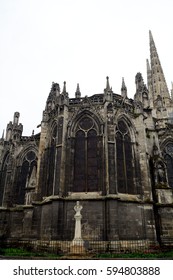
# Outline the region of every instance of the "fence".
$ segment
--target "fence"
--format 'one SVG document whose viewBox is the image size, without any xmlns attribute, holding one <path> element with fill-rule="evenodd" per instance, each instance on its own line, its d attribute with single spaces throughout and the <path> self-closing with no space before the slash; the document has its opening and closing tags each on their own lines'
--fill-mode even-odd
<svg viewBox="0 0 173 280">
<path fill-rule="evenodd" d="M 78 241 L 77 245 L 70 241 L 55 241 L 51 240 L 51 241 L 45 240 L 47 241 L 41 240 L 10 240 L 3 242 L 3 247 L 15 248 L 23 248 L 33 252 L 47 253 L 60 255 L 77 254 L 87 254 L 112 253 L 120 254 L 125 253 L 139 253 L 143 252 L 147 253 L 160 251 L 162 248 L 156 243 L 152 242 L 148 240 L 127 240 L 105 241 L 90 240 L 84 241 Z M 171 244 L 171 242 L 168 243 L 169 248 L 173 248 L 173 239 Z"/>
</svg>

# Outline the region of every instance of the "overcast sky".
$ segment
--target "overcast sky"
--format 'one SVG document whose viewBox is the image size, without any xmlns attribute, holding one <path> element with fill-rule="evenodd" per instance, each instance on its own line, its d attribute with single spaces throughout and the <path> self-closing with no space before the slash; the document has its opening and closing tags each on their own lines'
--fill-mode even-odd
<svg viewBox="0 0 173 280">
<path fill-rule="evenodd" d="M 82 96 L 102 93 L 106 83 L 106 76 L 109 76 L 110 82 L 114 92 L 120 94 L 122 77 L 124 77 L 129 97 L 133 98 L 135 91 L 135 76 L 137 72 L 141 72 L 146 84 L 146 60 L 149 56 L 149 30 L 151 30 L 154 38 L 165 76 L 169 89 L 171 89 L 171 82 L 173 78 L 173 14 L 173 0 L 0 0 L 0 137 L 8 122 L 12 120 L 15 111 L 20 112 L 20 121 L 24 127 L 23 135 L 31 135 L 32 131 L 39 132 L 36 126 L 40 124 L 47 97 L 50 91 L 52 81 L 59 83 L 62 90 L 64 80 L 67 84 L 67 90 L 70 97 L 74 97 L 77 83 L 79 83 Z"/>
</svg>

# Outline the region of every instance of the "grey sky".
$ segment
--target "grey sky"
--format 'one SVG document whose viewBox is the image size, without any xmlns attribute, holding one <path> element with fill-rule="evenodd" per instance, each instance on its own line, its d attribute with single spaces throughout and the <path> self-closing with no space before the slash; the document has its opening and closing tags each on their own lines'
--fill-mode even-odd
<svg viewBox="0 0 173 280">
<path fill-rule="evenodd" d="M 0 102 L 1 106 L 0 113 L 0 137 L 7 124 L 13 117 L 13 112 L 20 111 L 20 121 L 24 126 L 24 135 L 31 135 L 33 128 L 36 132 L 40 131 L 36 127 L 41 121 L 46 100 L 49 93 L 52 81 L 59 83 L 62 90 L 64 80 L 67 84 L 67 90 L 70 97 L 74 97 L 77 82 L 80 86 L 82 96 L 102 93 L 106 83 L 106 76 L 110 77 L 110 83 L 115 93 L 120 93 L 122 77 L 124 77 L 129 97 L 133 98 L 135 91 L 135 76 L 137 72 L 141 72 L 146 84 L 146 58 L 149 58 L 149 29 L 151 29 L 163 68 L 169 90 L 173 79 L 172 67 L 173 63 L 173 38 L 172 33 L 173 19 L 172 14 L 173 0 L 147 0 L 143 1 L 137 0 L 33 0 L 0 0 Z"/>
</svg>

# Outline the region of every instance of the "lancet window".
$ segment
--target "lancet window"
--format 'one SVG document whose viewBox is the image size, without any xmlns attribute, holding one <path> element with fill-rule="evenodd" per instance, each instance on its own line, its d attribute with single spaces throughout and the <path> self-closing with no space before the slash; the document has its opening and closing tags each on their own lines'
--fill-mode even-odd
<svg viewBox="0 0 173 280">
<path fill-rule="evenodd" d="M 167 173 L 169 186 L 173 188 L 173 143 L 171 142 L 169 143 L 165 146 L 164 151 L 163 153 L 167 168 Z"/>
<path fill-rule="evenodd" d="M 89 116 L 85 116 L 80 119 L 77 125 L 75 136 L 75 143 L 74 166 L 74 187 L 73 192 L 87 192 L 98 191 L 98 180 L 99 166 L 98 162 L 99 158 L 98 147 L 98 134 L 97 127 L 93 119 Z"/>
<path fill-rule="evenodd" d="M 3 162 L 1 171 L 0 172 L 0 206 L 2 205 L 3 201 L 3 199 L 5 188 L 6 183 L 7 171 L 9 159 L 9 154 L 6 154 L 6 155 Z"/>
<path fill-rule="evenodd" d="M 24 204 L 25 202 L 25 194 L 27 189 L 29 190 L 31 187 L 31 181 L 30 179 L 33 172 L 33 169 L 37 169 L 37 159 L 36 155 L 34 151 L 28 151 L 26 155 L 24 156 L 21 167 L 18 167 L 16 172 L 18 173 L 16 174 L 19 179 L 17 182 L 16 188 L 15 191 L 15 197 L 16 197 L 14 202 L 18 204 Z M 34 186 L 32 186 L 32 187 L 36 187 Z M 32 182 L 33 184 L 33 179 Z"/>
<path fill-rule="evenodd" d="M 134 176 L 133 155 L 133 145 L 130 134 L 129 129 L 125 121 L 123 120 L 119 120 L 116 129 L 116 153 L 117 159 L 116 163 L 117 179 L 117 188 L 119 193 L 131 193 L 131 194 L 135 193 Z"/>
</svg>

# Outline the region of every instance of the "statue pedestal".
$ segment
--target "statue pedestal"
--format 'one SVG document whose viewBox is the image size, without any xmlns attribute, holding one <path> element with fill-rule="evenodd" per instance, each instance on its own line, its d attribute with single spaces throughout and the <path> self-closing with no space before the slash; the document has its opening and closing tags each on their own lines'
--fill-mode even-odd
<svg viewBox="0 0 173 280">
<path fill-rule="evenodd" d="M 86 252 L 84 245 L 74 245 L 76 244 L 70 246 L 70 254 L 76 255 L 85 254 Z"/>
</svg>

